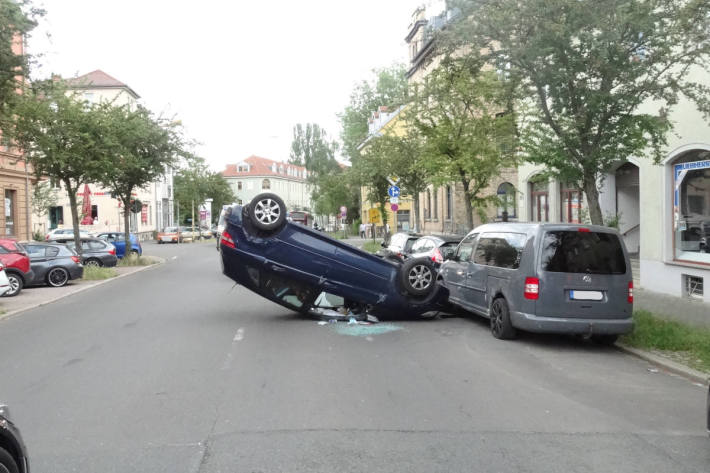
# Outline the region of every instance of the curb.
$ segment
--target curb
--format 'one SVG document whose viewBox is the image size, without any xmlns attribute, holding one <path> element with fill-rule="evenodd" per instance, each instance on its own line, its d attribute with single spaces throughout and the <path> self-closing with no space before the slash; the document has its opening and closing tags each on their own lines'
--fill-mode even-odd
<svg viewBox="0 0 710 473">
<path fill-rule="evenodd" d="M 113 281 L 129 276 L 163 265 L 167 260 L 163 258 L 155 257 L 151 257 L 161 260 L 154 264 L 148 265 L 131 272 L 118 275 L 115 277 L 103 280 L 96 281 L 92 284 L 85 285 L 74 291 L 58 296 L 54 298 L 30 305 L 26 307 L 14 310 L 0 315 L 0 322 L 8 319 L 27 311 L 53 303 L 60 300 Z"/>
<path fill-rule="evenodd" d="M 710 375 L 694 369 L 673 361 L 646 351 L 620 344 L 615 344 L 616 348 L 626 353 L 646 361 L 661 368 L 666 371 L 683 377 L 700 384 L 707 385 L 710 383 Z"/>
</svg>

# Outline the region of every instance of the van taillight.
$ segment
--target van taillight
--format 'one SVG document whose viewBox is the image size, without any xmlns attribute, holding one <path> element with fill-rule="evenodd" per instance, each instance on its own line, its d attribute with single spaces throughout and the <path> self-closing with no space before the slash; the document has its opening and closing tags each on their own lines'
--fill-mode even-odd
<svg viewBox="0 0 710 473">
<path fill-rule="evenodd" d="M 629 303 L 633 303 L 633 281 L 629 281 L 628 285 L 627 302 Z"/>
<path fill-rule="evenodd" d="M 236 246 L 235 243 L 230 234 L 225 230 L 222 232 L 221 237 L 221 244 L 229 248 L 234 248 L 235 250 Z"/>
<path fill-rule="evenodd" d="M 436 248 L 433 253 L 432 257 L 431 258 L 433 262 L 437 263 L 441 263 L 444 261 L 443 258 L 443 257 L 439 249 L 437 248 Z"/>
<path fill-rule="evenodd" d="M 526 299 L 535 300 L 539 299 L 539 279 L 535 277 L 527 277 L 525 280 L 524 296 Z"/>
</svg>

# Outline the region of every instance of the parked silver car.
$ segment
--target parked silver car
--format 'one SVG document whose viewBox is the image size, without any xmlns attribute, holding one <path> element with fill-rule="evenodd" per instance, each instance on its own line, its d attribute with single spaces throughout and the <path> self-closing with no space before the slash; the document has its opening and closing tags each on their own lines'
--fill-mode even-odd
<svg viewBox="0 0 710 473">
<path fill-rule="evenodd" d="M 441 266 L 440 274 L 450 293 L 449 302 L 475 314 L 490 318 L 491 333 L 497 338 L 508 339 L 515 337 L 517 329 L 534 332 L 564 333 L 589 335 L 601 343 L 613 343 L 619 335 L 632 331 L 633 294 L 632 271 L 626 249 L 617 231 L 608 227 L 561 224 L 532 224 L 497 223 L 478 226 L 461 242 L 453 256 Z"/>
</svg>

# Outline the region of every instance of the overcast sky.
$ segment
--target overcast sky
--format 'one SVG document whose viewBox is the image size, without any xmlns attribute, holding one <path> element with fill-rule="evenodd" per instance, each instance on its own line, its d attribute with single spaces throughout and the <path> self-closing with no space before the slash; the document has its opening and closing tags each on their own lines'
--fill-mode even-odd
<svg viewBox="0 0 710 473">
<path fill-rule="evenodd" d="M 68 78 L 99 69 L 134 88 L 148 107 L 158 113 L 177 114 L 183 121 L 190 136 L 203 143 L 198 150 L 216 170 L 254 154 L 279 160 L 288 160 L 293 124 L 300 122 L 318 122 L 333 136 L 339 136 L 338 113 L 343 109 L 356 82 L 371 77 L 371 69 L 407 61 L 407 49 L 404 41 L 414 8 L 431 0 L 276 0 L 266 1 L 88 0 L 35 0 L 35 5 L 45 6 L 47 15 L 29 41 L 30 52 L 44 54 L 34 78 L 56 73 Z"/>
</svg>

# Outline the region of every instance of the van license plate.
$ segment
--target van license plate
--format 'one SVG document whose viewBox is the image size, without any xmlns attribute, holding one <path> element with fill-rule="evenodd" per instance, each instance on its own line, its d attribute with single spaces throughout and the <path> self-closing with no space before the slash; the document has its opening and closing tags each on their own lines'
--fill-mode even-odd
<svg viewBox="0 0 710 473">
<path fill-rule="evenodd" d="M 584 300 L 601 301 L 603 298 L 603 293 L 600 291 L 590 291 L 570 290 L 570 299 L 577 300 Z"/>
</svg>

